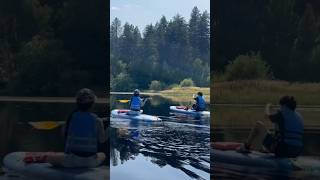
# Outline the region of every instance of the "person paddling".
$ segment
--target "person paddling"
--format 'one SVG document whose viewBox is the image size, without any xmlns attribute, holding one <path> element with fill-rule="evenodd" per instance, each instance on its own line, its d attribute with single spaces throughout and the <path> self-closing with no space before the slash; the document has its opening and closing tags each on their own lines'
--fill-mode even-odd
<svg viewBox="0 0 320 180">
<path fill-rule="evenodd" d="M 87 167 L 87 168 L 99 166 L 103 162 L 105 158 L 105 154 L 98 151 L 98 144 L 106 142 L 106 136 L 104 128 L 102 119 L 98 118 L 96 114 L 92 113 L 91 110 L 96 100 L 96 97 L 92 90 L 85 88 L 79 91 L 76 96 L 77 109 L 71 115 L 66 124 L 65 143 L 65 153 L 46 153 L 40 156 L 34 156 L 26 157 L 25 160 L 26 163 L 42 163 L 47 162 L 53 164 L 51 165 L 66 167 Z"/>
<path fill-rule="evenodd" d="M 237 151 L 243 153 L 250 152 L 251 147 L 254 141 L 262 142 L 262 150 L 269 152 L 274 153 L 276 157 L 283 158 L 293 158 L 299 156 L 302 151 L 303 147 L 303 136 L 304 130 L 303 119 L 301 115 L 296 111 L 296 102 L 293 96 L 283 96 L 279 101 L 280 108 L 275 113 L 271 113 L 271 104 L 266 104 L 265 115 L 275 126 L 275 133 L 273 134 L 268 131 L 265 125 L 261 121 L 257 121 L 249 136 L 247 140 Z M 259 139 L 259 137 L 264 139 Z"/>
<path fill-rule="evenodd" d="M 133 93 L 133 96 L 131 97 L 130 104 L 130 110 L 136 112 L 140 112 L 141 109 L 144 105 L 147 99 L 146 97 L 146 99 L 142 99 L 140 96 L 140 91 L 137 89 L 135 89 Z"/>
<path fill-rule="evenodd" d="M 205 111 L 206 107 L 206 103 L 202 92 L 198 92 L 196 97 L 194 97 L 194 99 L 196 102 L 196 103 L 192 105 L 192 109 L 196 111 Z"/>
</svg>

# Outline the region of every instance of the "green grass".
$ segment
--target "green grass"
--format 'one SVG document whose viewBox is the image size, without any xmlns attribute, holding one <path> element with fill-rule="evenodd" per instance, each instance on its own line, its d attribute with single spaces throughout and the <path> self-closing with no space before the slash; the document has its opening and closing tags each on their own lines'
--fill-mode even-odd
<svg viewBox="0 0 320 180">
<path fill-rule="evenodd" d="M 215 106 L 214 109 L 213 116 L 211 124 L 213 128 L 236 128 L 234 129 L 241 128 L 250 128 L 254 125 L 257 120 L 263 121 L 267 126 L 268 128 L 272 128 L 273 126 L 269 119 L 264 118 L 264 107 L 248 107 L 240 106 L 236 107 L 220 106 Z M 319 109 L 307 108 L 298 108 L 297 111 L 303 116 L 304 120 L 305 128 L 308 129 L 320 129 L 319 120 L 320 114 Z"/>
<path fill-rule="evenodd" d="M 280 97 L 286 95 L 290 95 L 295 97 L 299 105 L 320 105 L 320 83 L 291 83 L 283 81 L 259 80 L 241 80 L 243 81 L 220 82 L 216 82 L 211 85 L 211 93 L 213 96 L 213 101 L 218 104 L 222 103 L 235 104 L 263 104 L 270 103 L 277 104 Z"/>
<path fill-rule="evenodd" d="M 207 102 L 211 101 L 210 100 L 210 88 L 196 87 L 174 87 L 174 88 L 167 90 L 160 91 L 161 95 L 166 98 L 176 101 L 183 102 L 188 102 L 192 101 L 192 98 L 193 94 L 197 94 L 197 92 L 202 91 L 204 95 Z"/>
</svg>

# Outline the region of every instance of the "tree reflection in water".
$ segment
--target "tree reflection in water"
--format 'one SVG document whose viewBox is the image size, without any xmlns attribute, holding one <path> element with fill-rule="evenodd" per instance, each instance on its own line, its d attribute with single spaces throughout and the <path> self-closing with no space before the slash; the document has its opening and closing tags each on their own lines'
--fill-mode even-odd
<svg viewBox="0 0 320 180">
<path fill-rule="evenodd" d="M 209 134 L 209 129 L 205 129 L 193 127 L 180 127 L 182 126 L 173 127 L 172 125 L 166 124 L 165 126 L 148 128 L 139 131 L 136 129 L 131 129 L 111 128 L 110 150 L 111 164 L 115 166 L 119 165 L 119 160 L 123 163 L 129 160 L 133 160 L 140 154 L 146 157 L 150 157 L 152 163 L 156 164 L 161 167 L 168 165 L 182 171 L 192 178 L 203 179 L 189 168 L 185 166 L 191 166 L 198 171 L 202 171 L 206 173 L 210 173 L 210 152 L 209 145 L 210 141 Z"/>
</svg>

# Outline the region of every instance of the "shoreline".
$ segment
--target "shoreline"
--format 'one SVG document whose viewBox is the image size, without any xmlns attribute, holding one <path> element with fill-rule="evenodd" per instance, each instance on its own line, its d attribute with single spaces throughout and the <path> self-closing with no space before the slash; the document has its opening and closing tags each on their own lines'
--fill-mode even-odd
<svg viewBox="0 0 320 180">
<path fill-rule="evenodd" d="M 278 104 L 279 98 L 285 95 L 294 96 L 297 101 L 298 106 L 320 106 L 320 94 L 317 92 L 320 92 L 320 83 L 307 83 L 291 82 L 276 80 L 238 80 L 236 81 L 221 81 L 213 83 L 211 86 L 213 89 L 214 94 L 213 95 L 214 102 L 218 104 L 265 104 L 267 103 Z"/>
<path fill-rule="evenodd" d="M 17 96 L 0 96 L 0 102 L 21 102 L 40 103 L 74 103 L 76 102 L 74 97 L 35 97 Z M 99 98 L 99 96 L 96 102 L 96 103 L 101 104 L 108 103 L 108 98 Z"/>
</svg>

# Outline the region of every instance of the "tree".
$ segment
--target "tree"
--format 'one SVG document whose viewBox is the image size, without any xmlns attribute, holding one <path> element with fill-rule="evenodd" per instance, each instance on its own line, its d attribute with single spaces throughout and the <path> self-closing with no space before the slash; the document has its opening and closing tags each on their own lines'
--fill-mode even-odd
<svg viewBox="0 0 320 180">
<path fill-rule="evenodd" d="M 137 88 L 137 86 L 133 81 L 128 74 L 124 73 L 119 73 L 115 78 L 111 79 L 111 90 L 114 91 L 133 91 L 131 90 Z"/>
<path fill-rule="evenodd" d="M 119 54 L 118 50 L 119 52 L 119 38 L 121 34 L 122 29 L 121 25 L 121 21 L 117 18 L 115 18 L 112 23 L 110 27 L 110 49 L 111 53 L 115 53 L 113 54 L 117 55 Z"/>
<path fill-rule="evenodd" d="M 313 8 L 310 4 L 306 4 L 305 10 L 303 15 L 300 20 L 298 27 L 297 37 L 293 45 L 292 54 L 291 58 L 290 71 L 295 73 L 287 72 L 292 76 L 288 77 L 291 79 L 302 80 L 313 79 L 313 73 L 315 73 L 311 71 L 313 65 L 311 61 L 312 61 L 312 53 L 313 49 L 316 44 L 317 33 L 319 33 L 318 26 L 316 22 L 315 12 L 314 14 Z"/>
<path fill-rule="evenodd" d="M 123 32 L 121 36 L 120 37 L 120 44 L 119 51 L 120 49 L 119 55 L 120 59 L 122 59 L 125 63 L 129 63 L 135 61 L 135 59 L 137 51 L 138 44 L 137 39 L 139 38 L 134 37 L 134 31 L 135 27 L 134 26 L 129 24 L 130 23 L 125 23 L 124 27 L 123 28 Z"/>
<path fill-rule="evenodd" d="M 209 65 L 201 60 L 202 59 L 196 58 L 192 64 L 192 66 L 194 70 L 192 73 L 192 78 L 195 82 L 196 85 L 205 87 L 209 86 L 209 83 L 207 79 L 210 73 L 210 69 Z"/>
<path fill-rule="evenodd" d="M 151 90 L 158 91 L 162 90 L 164 87 L 164 83 L 163 85 L 160 81 L 154 80 L 152 81 L 151 82 L 149 86 L 150 91 Z"/>
<path fill-rule="evenodd" d="M 199 22 L 199 41 L 198 39 L 199 45 L 198 49 L 199 47 L 200 58 L 204 60 L 207 63 L 209 63 L 210 56 L 209 51 L 210 53 L 210 30 L 209 28 L 210 24 L 209 19 L 210 17 L 207 11 L 204 11 L 201 16 Z"/>
<path fill-rule="evenodd" d="M 187 78 L 183 80 L 180 82 L 180 87 L 190 87 L 194 86 L 194 83 L 192 79 L 191 78 Z"/>
<path fill-rule="evenodd" d="M 267 77 L 269 68 L 266 63 L 262 60 L 259 54 L 255 55 L 256 54 L 252 54 L 250 55 L 242 55 L 238 56 L 235 60 L 228 65 L 225 72 L 226 80 L 241 80 L 260 79 L 266 79 Z"/>
<path fill-rule="evenodd" d="M 194 62 L 195 58 L 192 57 L 200 56 L 200 54 L 195 55 L 190 42 L 190 33 L 194 34 L 194 38 L 197 38 L 197 41 L 202 40 L 209 41 L 209 35 L 207 34 L 209 30 L 208 14 L 205 11 L 203 16 L 198 9 L 197 8 L 193 10 L 197 17 L 196 24 L 197 28 L 189 28 L 193 26 L 188 24 L 183 17 L 178 14 L 168 21 L 165 16 L 162 16 L 160 20 L 154 24 L 150 24 L 146 26 L 143 32 L 143 36 L 141 36 L 139 29 L 128 23 L 121 27 L 123 30 L 118 37 L 114 35 L 114 37 L 119 43 L 118 51 L 112 50 L 111 55 L 112 62 L 111 67 L 111 75 L 113 80 L 121 73 L 128 75 L 139 88 L 150 88 L 150 84 L 154 84 L 153 80 L 156 79 L 162 84 L 177 84 L 184 79 L 190 77 L 194 78 L 197 84 L 204 86 L 208 85 L 207 80 L 209 70 L 209 48 L 205 48 L 203 46 L 194 46 L 197 52 L 203 52 L 202 56 L 207 59 Z M 200 22 L 202 29 L 200 32 L 198 27 Z M 201 32 L 204 37 L 200 37 Z M 200 51 L 199 48 L 204 48 Z M 201 22 L 202 15 L 203 17 Z"/>
<path fill-rule="evenodd" d="M 189 22 L 189 40 L 191 44 L 193 56 L 192 58 L 196 58 L 200 57 L 200 42 L 201 44 L 200 39 L 200 19 L 201 15 L 199 9 L 196 7 L 195 6 L 192 10 L 191 15 Z"/>
</svg>

